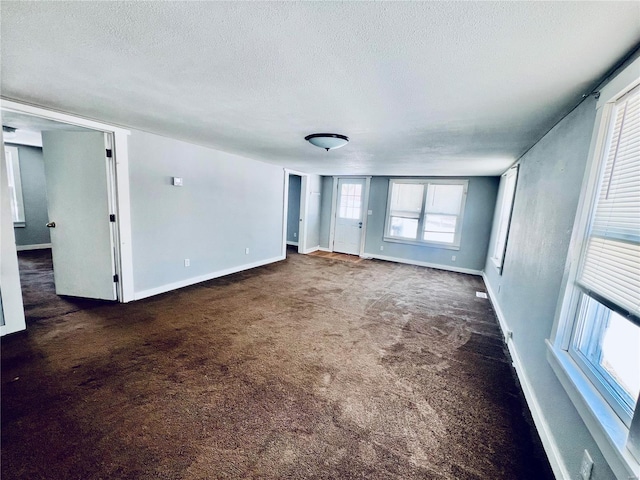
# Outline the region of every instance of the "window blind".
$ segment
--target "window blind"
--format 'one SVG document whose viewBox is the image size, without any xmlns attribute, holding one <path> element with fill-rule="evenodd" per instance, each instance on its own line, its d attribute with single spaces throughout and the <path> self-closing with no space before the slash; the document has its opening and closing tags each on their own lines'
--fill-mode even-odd
<svg viewBox="0 0 640 480">
<path fill-rule="evenodd" d="M 606 301 L 610 306 L 624 314 L 637 323 L 640 323 L 640 87 L 637 87 L 616 103 L 613 111 L 609 141 L 605 151 L 605 162 L 596 203 L 592 215 L 589 234 L 586 244 L 581 272 L 577 281 L 587 292 Z"/>
</svg>

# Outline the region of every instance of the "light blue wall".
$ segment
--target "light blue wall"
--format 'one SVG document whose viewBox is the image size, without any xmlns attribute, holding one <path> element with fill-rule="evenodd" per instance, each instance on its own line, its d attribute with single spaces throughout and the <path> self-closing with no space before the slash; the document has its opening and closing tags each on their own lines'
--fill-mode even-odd
<svg viewBox="0 0 640 480">
<path fill-rule="evenodd" d="M 589 98 L 557 125 L 521 159 L 511 227 L 502 276 L 490 260 L 486 261 L 485 272 L 487 283 L 495 296 L 492 300 L 499 305 L 509 329 L 513 332 L 513 344 L 539 403 L 541 410 L 569 471 L 577 476 L 584 448 L 588 449 L 595 461 L 593 479 L 614 479 L 612 473 L 547 361 L 545 339 L 550 337 L 571 235 L 585 169 L 595 118 L 595 99 Z"/>
<path fill-rule="evenodd" d="M 288 204 L 287 217 L 287 242 L 291 242 L 298 243 L 300 216 L 300 203 L 301 181 L 301 177 L 293 174 L 289 176 Z"/>
<path fill-rule="evenodd" d="M 321 203 L 320 220 L 319 243 L 319 247 L 327 249 L 329 248 L 330 231 L 333 187 L 333 177 L 327 176 L 323 176 L 321 180 Z"/>
<path fill-rule="evenodd" d="M 484 268 L 499 182 L 499 177 L 468 177 L 469 184 L 462 229 L 460 250 L 456 250 L 383 241 L 389 182 L 389 177 L 372 177 L 368 209 L 373 212 L 368 217 L 365 248 L 365 255 L 378 255 L 410 261 L 416 261 L 456 268 L 480 271 Z M 456 261 L 452 260 L 452 256 L 456 256 Z"/>
<path fill-rule="evenodd" d="M 134 287 L 136 294 L 209 275 L 229 269 L 240 269 L 253 263 L 273 261 L 281 258 L 283 241 L 284 173 L 281 167 L 139 131 L 132 131 L 129 141 Z M 173 176 L 183 177 L 184 187 L 171 186 Z M 183 261 L 188 258 L 192 264 L 186 268 Z M 249 248 L 250 253 L 245 255 L 245 248 Z"/>
<path fill-rule="evenodd" d="M 46 184 L 42 148 L 22 145 L 12 145 L 7 142 L 7 146 L 14 146 L 18 148 L 25 217 L 25 227 L 14 228 L 16 244 L 17 246 L 44 244 L 50 243 L 50 236 L 46 224 L 48 222 Z"/>
</svg>

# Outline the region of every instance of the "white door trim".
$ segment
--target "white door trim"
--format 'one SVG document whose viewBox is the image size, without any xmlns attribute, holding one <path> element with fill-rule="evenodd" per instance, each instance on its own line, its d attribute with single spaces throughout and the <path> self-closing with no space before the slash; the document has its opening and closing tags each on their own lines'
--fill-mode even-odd
<svg viewBox="0 0 640 480">
<path fill-rule="evenodd" d="M 331 217 L 329 237 L 329 247 L 328 251 L 334 252 L 335 227 L 337 210 L 338 182 L 341 179 L 365 179 L 365 185 L 363 195 L 362 231 L 361 236 L 359 256 L 362 256 L 364 252 L 368 216 L 369 194 L 371 176 L 333 176 L 332 195 Z"/>
<path fill-rule="evenodd" d="M 117 250 L 119 254 L 116 259 L 116 268 L 119 272 L 118 293 L 119 302 L 128 302 L 134 300 L 133 267 L 132 237 L 130 203 L 128 142 L 129 130 L 120 127 L 49 109 L 26 104 L 10 100 L 0 97 L 0 108 L 4 110 L 26 114 L 60 122 L 79 126 L 113 134 L 113 156 L 115 160 L 116 209 L 118 246 Z"/>
</svg>

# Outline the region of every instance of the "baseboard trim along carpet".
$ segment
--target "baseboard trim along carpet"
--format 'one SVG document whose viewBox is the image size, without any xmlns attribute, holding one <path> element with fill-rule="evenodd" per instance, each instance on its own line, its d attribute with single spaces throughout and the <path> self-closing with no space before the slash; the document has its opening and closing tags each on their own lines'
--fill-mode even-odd
<svg viewBox="0 0 640 480">
<path fill-rule="evenodd" d="M 469 274 L 478 276 L 482 276 L 482 271 L 460 267 L 457 267 L 432 263 L 406 259 L 399 257 L 393 257 L 369 253 L 365 253 L 360 257 L 368 259 L 376 259 L 406 264 L 438 269 L 452 272 Z"/>
<path fill-rule="evenodd" d="M 43 244 L 19 245 L 16 245 L 16 250 L 19 251 L 25 251 L 34 250 L 47 249 L 52 248 L 52 244 L 50 243 L 45 243 Z"/>
<path fill-rule="evenodd" d="M 134 293 L 134 300 L 138 300 L 167 292 L 188 286 L 238 272 L 262 266 L 284 260 L 286 256 L 278 256 L 248 264 L 241 265 L 199 276 L 190 278 L 176 282 Z"/>
<path fill-rule="evenodd" d="M 567 479 L 572 478 L 563 460 L 558 448 L 556 440 L 551 431 L 540 406 L 536 395 L 528 376 L 525 371 L 517 350 L 512 338 L 512 333 L 509 328 L 503 313 L 490 286 L 489 281 L 483 271 L 482 275 L 490 300 L 495 312 L 507 346 L 527 403 L 550 464 L 556 478 L 563 479 Z"/>
</svg>

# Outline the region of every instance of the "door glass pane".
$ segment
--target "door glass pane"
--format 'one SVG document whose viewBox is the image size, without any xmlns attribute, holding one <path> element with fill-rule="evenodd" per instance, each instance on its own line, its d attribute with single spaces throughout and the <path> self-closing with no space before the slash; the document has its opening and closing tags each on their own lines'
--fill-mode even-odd
<svg viewBox="0 0 640 480">
<path fill-rule="evenodd" d="M 358 184 L 354 184 L 342 183 L 340 190 L 340 203 L 338 211 L 339 218 L 350 219 L 359 219 L 361 216 L 361 201 L 362 185 Z"/>
</svg>

